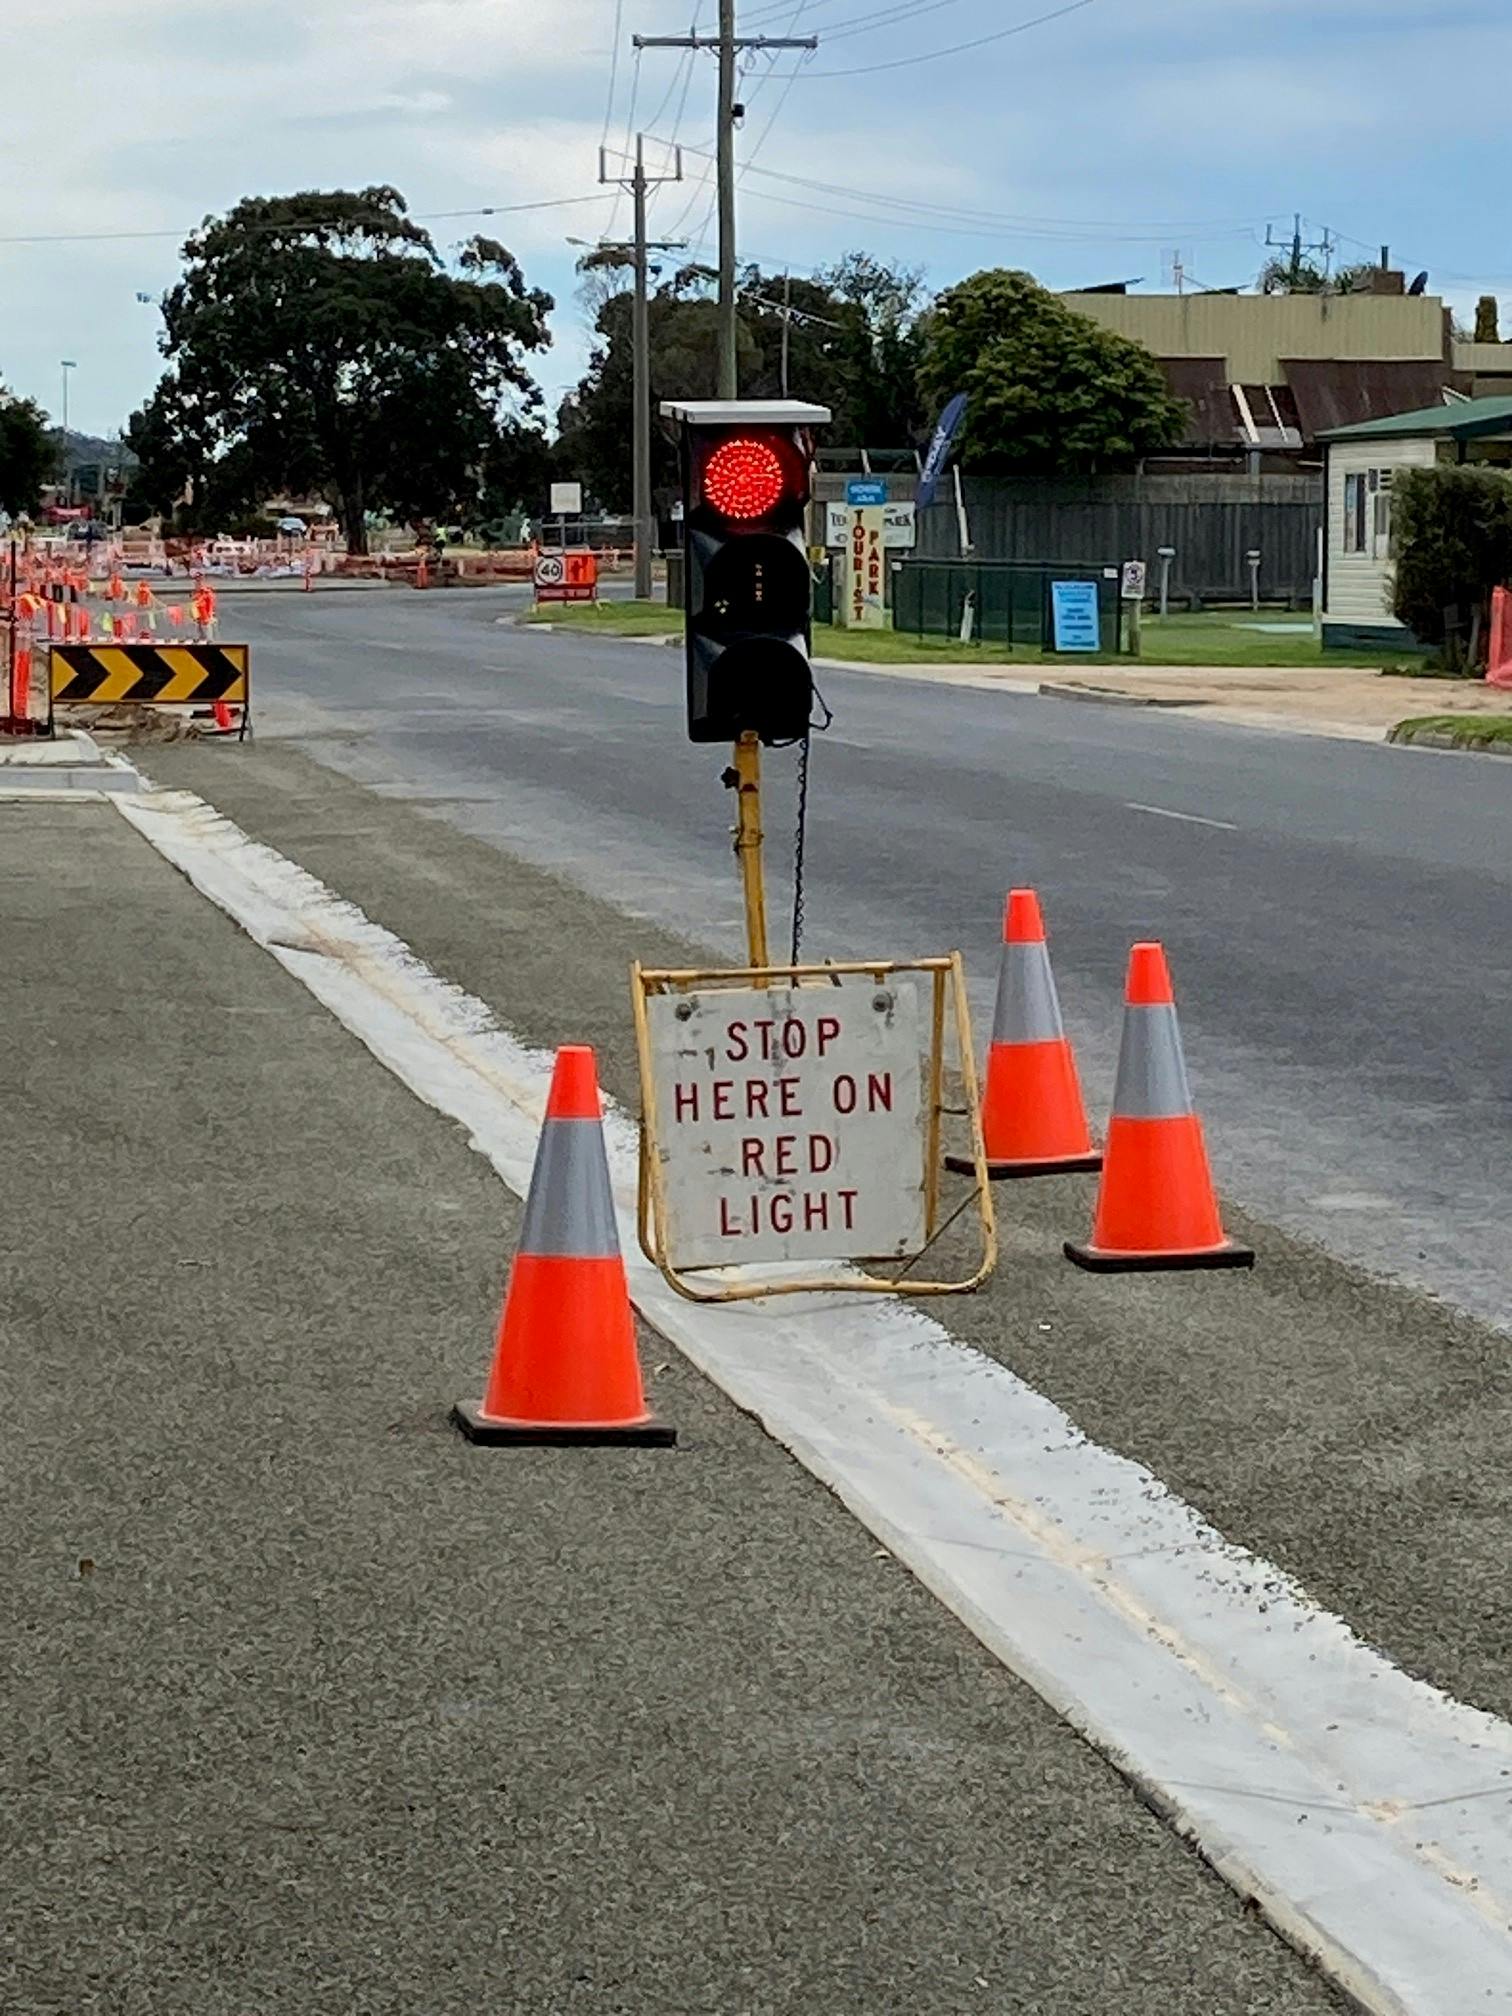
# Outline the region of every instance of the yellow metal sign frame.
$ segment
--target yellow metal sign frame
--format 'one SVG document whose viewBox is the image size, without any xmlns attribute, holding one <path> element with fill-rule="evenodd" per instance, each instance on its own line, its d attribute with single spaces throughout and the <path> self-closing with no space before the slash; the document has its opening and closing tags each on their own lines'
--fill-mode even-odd
<svg viewBox="0 0 1512 2016">
<path fill-rule="evenodd" d="M 996 1227 L 981 1122 L 972 1034 L 961 956 L 957 953 L 908 961 L 838 962 L 725 969 L 649 969 L 636 962 L 632 967 L 632 997 L 641 1084 L 638 1226 L 640 1248 L 678 1294 L 693 1302 L 730 1302 L 811 1293 L 878 1294 L 924 1297 L 975 1292 L 990 1276 L 997 1262 Z M 667 1204 L 661 1156 L 647 1000 L 653 995 L 777 985 L 828 987 L 847 976 L 877 980 L 911 973 L 929 977 L 932 997 L 925 1160 L 925 1241 L 918 1253 L 906 1257 L 897 1275 L 869 1273 L 862 1264 L 837 1261 L 832 1273 L 752 1282 L 719 1279 L 703 1284 L 689 1278 L 694 1272 L 722 1276 L 726 1269 L 678 1270 L 667 1253 Z M 942 1219 L 940 1183 L 945 1095 L 946 1024 L 952 1023 L 969 1126 L 976 1187 L 972 1195 Z M 910 1272 L 954 1221 L 974 1204 L 981 1231 L 981 1251 L 975 1271 L 960 1280 L 913 1279 Z"/>
</svg>

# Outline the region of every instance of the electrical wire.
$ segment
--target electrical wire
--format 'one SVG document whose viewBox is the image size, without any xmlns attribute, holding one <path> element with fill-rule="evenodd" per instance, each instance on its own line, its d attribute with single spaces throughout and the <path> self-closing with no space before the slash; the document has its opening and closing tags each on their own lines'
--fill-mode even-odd
<svg viewBox="0 0 1512 2016">
<path fill-rule="evenodd" d="M 0 245 L 34 245 L 186 239 L 203 229 L 203 220 L 195 225 L 164 230 L 33 234 L 0 236 Z M 408 221 L 422 223 L 473 217 L 488 217 L 603 202 L 602 190 L 590 195 L 415 214 Z M 280 233 L 338 225 L 348 220 L 335 218 L 307 220 L 297 226 L 287 219 L 277 222 L 249 223 L 241 227 L 244 231 Z"/>
<path fill-rule="evenodd" d="M 872 30 L 899 19 L 914 19 L 949 6 L 960 4 L 960 0 L 925 0 L 925 4 L 916 4 L 916 0 L 903 0 L 903 4 L 885 8 L 872 15 L 849 16 L 825 29 L 826 44 Z"/>
<path fill-rule="evenodd" d="M 737 187 L 742 186 L 757 156 L 770 134 L 785 104 L 795 78 L 802 66 L 800 61 L 786 77 L 776 105 L 757 139 L 741 164 L 736 179 Z M 709 228 L 717 203 L 717 189 L 693 241 L 695 248 L 701 249 L 707 246 Z M 786 26 L 790 34 L 804 11 L 806 0 L 800 0 Z M 775 72 L 768 70 L 757 82 L 750 95 L 750 103 L 754 100 L 764 85 L 770 81 Z M 685 208 L 679 226 L 690 213 L 696 201 L 696 195 Z M 707 173 L 699 179 L 700 186 L 707 186 L 709 178 Z M 689 149 L 696 154 L 704 150 Z"/>
<path fill-rule="evenodd" d="M 1253 228 L 1253 219 L 1134 218 L 1118 219 L 1067 218 L 938 203 L 890 195 L 881 198 L 872 191 L 761 167 L 747 161 L 746 169 L 761 178 L 827 194 L 884 202 L 890 207 L 997 225 L 1039 225 L 1072 230 L 1133 230 L 1144 228 L 1164 232 L 1234 231 Z M 714 159 L 707 150 L 688 144 L 684 150 L 701 159 Z M 1282 213 L 1274 213 L 1260 222 L 1274 222 Z"/>
<path fill-rule="evenodd" d="M 641 78 L 642 50 L 636 49 L 621 157 L 622 162 L 628 163 L 630 159 L 630 145 Z M 623 180 L 617 180 L 607 221 L 600 235 L 608 239 L 613 235 L 621 204 L 625 198 L 626 192 Z"/>
<path fill-rule="evenodd" d="M 1168 234 L 1157 231 L 1144 235 L 1129 232 L 1073 233 L 1020 226 L 1005 222 L 996 226 L 958 224 L 896 212 L 884 198 L 864 198 L 882 207 L 870 212 L 811 202 L 759 188 L 747 193 L 756 199 L 869 224 L 885 224 L 902 229 L 999 239 L 1016 236 L 1043 239 L 1060 243 L 1148 245 L 1157 243 Z M 1253 237 L 1251 225 L 1212 233 L 1191 234 L 1194 243 Z"/>
<path fill-rule="evenodd" d="M 1001 30 L 957 44 L 924 51 L 882 63 L 855 66 L 848 69 L 807 71 L 808 79 L 858 77 L 920 64 L 983 47 L 1020 34 L 1063 18 L 1096 4 L 1096 0 L 1070 0 L 1068 4 Z"/>
<path fill-rule="evenodd" d="M 611 58 L 609 80 L 600 144 L 601 148 L 607 143 L 616 89 L 621 42 L 624 0 L 615 0 L 615 10 L 611 46 Z"/>
</svg>

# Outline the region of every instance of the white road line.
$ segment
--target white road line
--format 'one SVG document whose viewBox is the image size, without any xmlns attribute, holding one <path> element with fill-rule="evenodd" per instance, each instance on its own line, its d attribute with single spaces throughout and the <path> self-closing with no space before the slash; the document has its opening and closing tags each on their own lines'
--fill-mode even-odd
<svg viewBox="0 0 1512 2016">
<path fill-rule="evenodd" d="M 633 1298 L 648 1319 L 829 1487 L 1004 1662 L 1104 1754 L 1291 1941 L 1377 2016 L 1457 2016 L 1512 2008 L 1512 1727 L 1412 1679 L 1368 1647 L 1272 1565 L 1228 1544 L 1145 1469 L 1085 1439 L 1059 1408 L 912 1306 L 855 1299 L 703 1308 L 681 1301 L 640 1256 L 634 1239 L 635 1131 L 627 1116 L 611 1110 L 606 1129 Z M 115 801 L 122 815 L 285 966 L 426 1103 L 458 1120 L 516 1195 L 527 1187 L 552 1061 L 497 1027 L 485 1005 L 431 972 L 397 939 L 189 793 L 152 793 Z"/>
<path fill-rule="evenodd" d="M 1172 820 L 1225 830 L 1239 830 L 1234 822 L 1211 818 L 1162 807 L 1129 801 L 1125 809 Z"/>
</svg>

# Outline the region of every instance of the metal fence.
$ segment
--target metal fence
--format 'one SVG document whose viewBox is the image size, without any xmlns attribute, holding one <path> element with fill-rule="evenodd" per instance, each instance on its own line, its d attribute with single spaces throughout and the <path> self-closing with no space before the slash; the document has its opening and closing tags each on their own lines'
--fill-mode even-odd
<svg viewBox="0 0 1512 2016">
<path fill-rule="evenodd" d="M 1118 653 L 1125 649 L 1125 620 L 1117 565 L 1077 566 L 1041 561 L 913 559 L 894 565 L 891 578 L 894 631 L 920 637 L 959 638 L 968 597 L 972 598 L 972 637 L 980 641 L 1048 651 L 1054 649 L 1053 582 L 1089 581 L 1096 584 L 1101 650 Z"/>
<path fill-rule="evenodd" d="M 985 559 L 1041 562 L 1045 556 L 1086 568 L 1113 558 L 1146 560 L 1152 585 L 1157 581 L 1159 548 L 1174 547 L 1170 588 L 1178 602 L 1247 601 L 1250 593 L 1249 551 L 1260 552 L 1259 588 L 1264 599 L 1309 607 L 1323 510 L 1322 476 L 1281 474 L 1252 477 L 1196 474 L 1050 481 L 966 477 L 963 486 L 974 556 Z M 943 500 L 918 514 L 918 557 L 944 560 L 960 554 L 955 502 Z"/>
</svg>

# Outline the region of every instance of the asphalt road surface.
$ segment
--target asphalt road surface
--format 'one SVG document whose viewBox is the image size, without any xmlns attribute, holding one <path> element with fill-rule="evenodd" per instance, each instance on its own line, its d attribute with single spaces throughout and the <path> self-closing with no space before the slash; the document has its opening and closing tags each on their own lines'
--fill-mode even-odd
<svg viewBox="0 0 1512 2016">
<path fill-rule="evenodd" d="M 6 1740 L 0 1747 L 0 2007 L 18 2016 L 876 2016 L 1330 2016 L 1335 1996 L 816 1482 L 675 1353 L 641 1339 L 655 1404 L 681 1431 L 677 1451 L 480 1451 L 449 1431 L 447 1405 L 479 1390 L 519 1210 L 459 1129 L 412 1098 L 324 1009 L 105 807 L 34 802 L 0 808 L 0 1020 L 11 1038 L 0 1094 L 0 1385 Z M 339 832 L 348 872 L 386 877 L 385 910 L 501 955 L 489 981 L 505 1008 L 561 1020 L 552 979 L 582 982 L 588 933 L 552 960 L 547 885 L 307 767 L 244 750 L 172 750 L 282 822 L 296 805 L 306 851 Z M 608 1001 L 591 1001 L 587 1034 L 607 1033 Z"/>
<path fill-rule="evenodd" d="M 1107 1109 L 1128 943 L 1156 935 L 1171 955 L 1192 1072 L 1224 1190 L 1272 1222 L 1501 1325 L 1512 1325 L 1512 1242 L 1505 1236 L 1512 1095 L 1511 763 L 1208 725 L 1159 715 L 829 670 L 820 680 L 836 721 L 814 747 L 809 813 L 807 949 L 839 956 L 964 949 L 983 1014 L 989 1009 L 1003 891 L 1015 881 L 1037 885 L 1047 910 L 1060 989 L 1095 1112 Z M 428 805 L 440 818 L 555 870 L 621 909 L 733 952 L 741 946 L 737 886 L 725 849 L 730 803 L 717 782 L 723 754 L 684 741 L 678 652 L 506 628 L 520 591 L 418 596 L 401 592 L 357 597 L 279 595 L 226 601 L 228 624 L 254 641 L 265 732 L 294 733 L 323 763 Z M 768 758 L 769 867 L 779 939 L 792 866 L 793 755 Z"/>
</svg>

